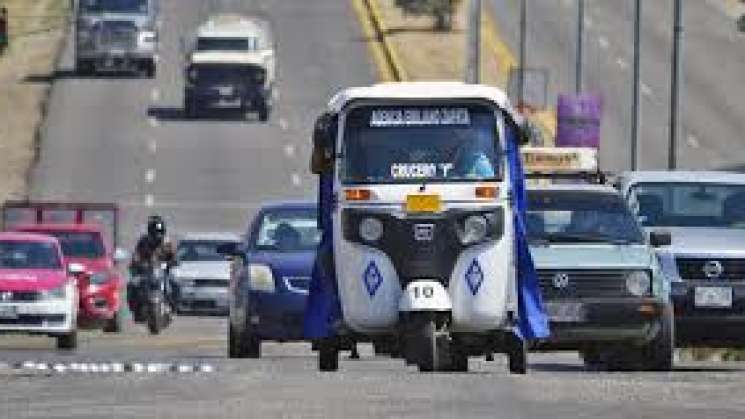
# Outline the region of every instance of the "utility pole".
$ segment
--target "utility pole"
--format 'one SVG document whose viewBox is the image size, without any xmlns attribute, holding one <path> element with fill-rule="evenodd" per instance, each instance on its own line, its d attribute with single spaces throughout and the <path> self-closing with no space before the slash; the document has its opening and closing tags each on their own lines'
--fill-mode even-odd
<svg viewBox="0 0 745 419">
<path fill-rule="evenodd" d="M 467 54 L 466 77 L 466 82 L 476 84 L 480 82 L 480 66 L 481 26 L 482 0 L 470 0 L 469 26 L 467 40 Z"/>
<path fill-rule="evenodd" d="M 527 32 L 527 22 L 528 6 L 527 4 L 528 0 L 521 0 L 520 21 L 520 34 L 519 57 L 518 82 L 518 106 L 523 106 L 525 98 L 525 86 L 526 54 Z"/>
<path fill-rule="evenodd" d="M 575 90 L 577 94 L 580 94 L 582 90 L 584 54 L 583 46 L 584 40 L 584 26 L 585 4 L 585 0 L 577 0 L 578 11 L 577 22 L 576 58 L 576 67 L 575 74 L 576 78 L 575 83 Z"/>
<path fill-rule="evenodd" d="M 682 0 L 674 0 L 674 7 L 673 45 L 672 62 L 671 93 L 670 126 L 669 151 L 668 170 L 675 170 L 677 167 L 677 153 L 680 125 L 679 119 L 680 107 L 680 87 L 682 80 L 682 58 L 683 18 L 683 7 Z"/>
<path fill-rule="evenodd" d="M 635 0 L 635 7 L 634 11 L 635 15 L 634 26 L 633 75 L 632 115 L 631 136 L 631 150 L 630 169 L 633 171 L 638 169 L 638 142 L 641 111 L 640 96 L 640 87 L 641 83 L 640 74 L 641 27 L 641 10 L 642 4 L 641 0 Z"/>
</svg>

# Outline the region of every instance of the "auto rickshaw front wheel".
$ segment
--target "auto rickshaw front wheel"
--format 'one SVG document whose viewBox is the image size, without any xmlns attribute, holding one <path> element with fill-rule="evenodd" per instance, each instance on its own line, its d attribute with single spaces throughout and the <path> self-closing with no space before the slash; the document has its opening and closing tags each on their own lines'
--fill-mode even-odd
<svg viewBox="0 0 745 419">
<path fill-rule="evenodd" d="M 409 332 L 407 347 L 407 359 L 412 360 L 417 365 L 420 372 L 452 371 L 453 362 L 450 351 L 450 338 L 446 330 L 444 325 L 438 323 L 434 313 L 416 313 L 411 315 L 410 320 L 410 325 L 406 328 Z"/>
</svg>

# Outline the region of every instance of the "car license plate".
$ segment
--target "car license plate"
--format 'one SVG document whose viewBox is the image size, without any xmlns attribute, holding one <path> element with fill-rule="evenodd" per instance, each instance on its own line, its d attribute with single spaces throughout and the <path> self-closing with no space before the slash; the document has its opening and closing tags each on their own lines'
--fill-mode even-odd
<svg viewBox="0 0 745 419">
<path fill-rule="evenodd" d="M 416 195 L 408 195 L 406 202 L 406 211 L 410 213 L 432 213 L 441 211 L 442 205 L 441 198 L 439 195 L 431 194 L 418 194 Z"/>
<path fill-rule="evenodd" d="M 582 322 L 586 320 L 586 313 L 584 305 L 582 303 L 570 302 L 547 302 L 545 305 L 550 321 L 557 322 Z"/>
<path fill-rule="evenodd" d="M 733 295 L 731 287 L 695 287 L 694 303 L 696 307 L 707 308 L 732 308 Z"/>
<path fill-rule="evenodd" d="M 14 306 L 0 306 L 0 319 L 17 319 L 18 317 L 17 308 Z"/>
</svg>

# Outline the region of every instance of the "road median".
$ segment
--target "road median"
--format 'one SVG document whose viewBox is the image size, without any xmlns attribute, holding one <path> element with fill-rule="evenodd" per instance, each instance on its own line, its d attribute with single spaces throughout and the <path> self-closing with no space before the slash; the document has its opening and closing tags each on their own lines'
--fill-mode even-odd
<svg viewBox="0 0 745 419">
<path fill-rule="evenodd" d="M 375 64 L 383 81 L 463 80 L 465 72 L 467 13 L 467 1 L 458 2 L 451 31 L 434 31 L 432 18 L 406 15 L 400 8 L 395 5 L 395 0 L 353 0 L 359 21 L 368 40 Z M 482 29 L 481 71 L 483 83 L 496 86 L 507 91 L 510 75 L 517 66 L 517 61 L 512 52 L 502 39 L 496 23 L 492 17 L 490 8 L 486 8 L 483 14 Z M 552 144 L 556 129 L 554 113 L 550 110 L 531 112 L 530 118 L 539 124 L 545 137 Z"/>
</svg>

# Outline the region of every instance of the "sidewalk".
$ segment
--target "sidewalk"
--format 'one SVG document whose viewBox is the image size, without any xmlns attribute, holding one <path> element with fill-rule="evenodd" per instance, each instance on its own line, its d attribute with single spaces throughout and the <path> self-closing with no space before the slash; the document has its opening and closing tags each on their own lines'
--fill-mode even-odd
<svg viewBox="0 0 745 419">
<path fill-rule="evenodd" d="M 48 85 L 32 84 L 25 81 L 26 77 L 32 74 L 48 74 L 53 70 L 56 56 L 64 33 L 64 26 L 58 16 L 64 15 L 66 2 L 55 0 L 0 0 L 0 6 L 9 7 L 10 46 L 0 58 L 0 200 L 24 198 L 27 186 L 26 182 L 27 172 L 33 163 L 36 153 L 35 146 L 36 132 L 42 121 L 43 106 L 49 87 Z"/>
</svg>

